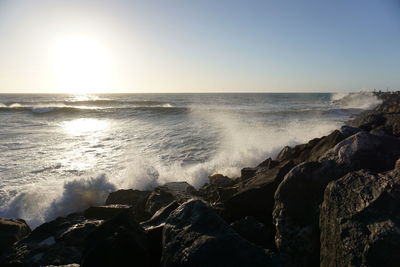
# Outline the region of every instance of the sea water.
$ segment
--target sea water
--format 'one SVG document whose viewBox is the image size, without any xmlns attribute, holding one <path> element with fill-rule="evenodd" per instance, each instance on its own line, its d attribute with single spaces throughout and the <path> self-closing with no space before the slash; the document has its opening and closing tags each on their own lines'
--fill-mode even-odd
<svg viewBox="0 0 400 267">
<path fill-rule="evenodd" d="M 283 146 L 306 142 L 312 138 L 319 137 L 339 128 L 351 116 L 380 102 L 371 94 L 341 94 L 319 93 L 297 94 L 266 93 L 262 94 L 116 94 L 82 95 L 20 94 L 0 94 L 0 217 L 24 218 L 33 227 L 59 216 L 84 209 L 91 205 L 101 205 L 109 193 L 120 188 L 150 189 L 169 181 L 186 181 L 196 187 L 203 186 L 210 174 L 219 173 L 233 177 L 240 176 L 240 168 L 255 166 L 264 159 L 275 156 Z"/>
</svg>

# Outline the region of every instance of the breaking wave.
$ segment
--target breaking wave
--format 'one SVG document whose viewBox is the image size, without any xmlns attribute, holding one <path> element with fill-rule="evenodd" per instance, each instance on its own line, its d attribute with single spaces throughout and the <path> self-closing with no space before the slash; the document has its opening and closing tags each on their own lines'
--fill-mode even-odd
<svg viewBox="0 0 400 267">
<path fill-rule="evenodd" d="M 332 95 L 331 99 L 334 104 L 338 105 L 342 108 L 351 109 L 349 108 L 360 109 L 371 109 L 382 103 L 382 100 L 378 99 L 378 97 L 371 92 L 359 92 L 357 93 L 338 93 L 332 94 Z"/>
</svg>

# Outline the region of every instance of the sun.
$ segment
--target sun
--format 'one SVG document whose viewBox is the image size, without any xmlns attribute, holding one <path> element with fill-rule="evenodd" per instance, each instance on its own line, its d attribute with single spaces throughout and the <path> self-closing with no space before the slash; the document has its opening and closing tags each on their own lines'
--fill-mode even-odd
<svg viewBox="0 0 400 267">
<path fill-rule="evenodd" d="M 56 86 L 59 92 L 67 93 L 82 94 L 99 93 L 104 92 L 110 89 L 112 68 L 110 53 L 104 43 L 85 35 L 77 35 L 75 36 L 65 36 L 56 40 L 53 45 L 52 52 L 53 69 Z"/>
</svg>

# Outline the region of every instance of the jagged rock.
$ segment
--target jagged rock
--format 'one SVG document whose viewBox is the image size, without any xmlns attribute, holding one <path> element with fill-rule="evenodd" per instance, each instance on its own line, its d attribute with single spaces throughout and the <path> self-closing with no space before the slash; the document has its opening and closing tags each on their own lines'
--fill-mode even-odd
<svg viewBox="0 0 400 267">
<path fill-rule="evenodd" d="M 285 176 L 293 166 L 292 161 L 284 161 L 275 167 L 265 172 L 261 172 L 252 178 L 244 181 L 238 184 L 239 188 L 238 192 L 234 194 L 223 203 L 224 205 L 223 216 L 229 223 L 247 216 L 252 216 L 269 226 L 272 220 L 271 216 L 274 200 L 274 194 L 276 189 Z"/>
<path fill-rule="evenodd" d="M 85 247 L 81 262 L 81 267 L 131 266 L 148 266 L 149 262 L 149 254 L 147 236 L 145 231 L 139 224 L 135 222 L 134 216 L 130 211 L 126 211 L 119 214 L 110 220 L 106 221 L 91 233 L 85 240 Z"/>
<path fill-rule="evenodd" d="M 244 218 L 229 224 L 239 235 L 247 240 L 252 243 L 261 247 L 270 249 L 274 249 L 276 248 L 270 244 L 273 244 L 274 235 L 274 231 L 270 228 L 266 227 L 263 223 L 258 222 L 255 218 L 248 216 Z"/>
<path fill-rule="evenodd" d="M 2 255 L 5 251 L 9 250 L 14 243 L 22 239 L 28 235 L 31 231 L 30 227 L 28 226 L 24 220 L 20 219 L 6 219 L 0 218 L 0 255 Z"/>
<path fill-rule="evenodd" d="M 13 252 L 6 256 L 2 264 L 12 266 L 33 266 L 60 265 L 75 264 L 80 262 L 84 241 L 86 237 L 104 221 L 98 220 L 88 220 L 81 214 L 72 214 L 66 217 L 60 217 L 53 221 L 43 224 L 32 231 L 28 237 L 18 242 L 15 246 Z"/>
<path fill-rule="evenodd" d="M 277 266 L 272 254 L 254 245 L 242 238 L 221 218 L 201 200 L 192 200 L 183 204 L 177 209 L 171 213 L 164 227 L 163 236 L 163 246 L 161 266 L 248 266 Z"/>
<path fill-rule="evenodd" d="M 399 266 L 400 260 L 400 169 L 387 174 L 377 174 L 364 170 L 350 173 L 342 178 L 331 183 L 326 188 L 320 216 L 321 236 L 321 266 Z"/>
<path fill-rule="evenodd" d="M 347 138 L 339 143 L 325 154 L 321 159 L 324 160 L 334 160 L 336 163 L 349 171 L 362 169 L 366 169 L 378 171 L 384 171 L 393 169 L 395 162 L 400 155 L 400 140 L 397 138 L 389 136 L 377 136 L 363 131 Z"/>
<path fill-rule="evenodd" d="M 346 125 L 345 125 L 341 127 L 340 131 L 345 138 L 346 138 L 355 134 L 363 130 L 359 128 Z"/>
<path fill-rule="evenodd" d="M 142 191 L 129 189 L 127 190 L 119 190 L 115 192 L 110 193 L 105 203 L 105 205 L 117 204 L 128 205 L 132 206 L 132 211 L 135 215 L 136 221 L 138 222 L 146 220 L 150 218 L 152 214 L 145 211 L 146 202 L 151 192 L 149 191 Z"/>
<path fill-rule="evenodd" d="M 179 204 L 175 201 L 173 201 L 173 202 L 157 211 L 150 219 L 141 223 L 141 226 L 145 228 L 146 229 L 150 227 L 156 227 L 164 224 L 170 213 L 178 207 L 179 207 Z"/>
<path fill-rule="evenodd" d="M 152 215 L 160 209 L 168 205 L 174 201 L 177 201 L 178 203 L 182 203 L 191 198 L 198 193 L 192 186 L 185 182 L 170 182 L 172 183 L 167 183 L 154 189 L 154 190 L 149 196 L 145 205 L 145 210 L 147 213 Z"/>
<path fill-rule="evenodd" d="M 359 128 L 368 131 L 377 127 L 385 124 L 386 119 L 383 115 L 382 113 L 374 111 L 368 111 L 367 113 L 361 114 L 356 118 L 348 123 L 351 126 Z"/>
<path fill-rule="evenodd" d="M 98 206 L 90 207 L 84 211 L 84 216 L 89 219 L 95 219 L 104 220 L 109 219 L 117 215 L 118 214 L 127 210 L 131 210 L 132 208 L 131 206 L 127 205 L 115 204 L 110 205 Z"/>
<path fill-rule="evenodd" d="M 298 145 L 292 148 L 287 146 L 278 154 L 277 159 L 279 161 L 288 160 L 292 160 L 294 163 L 296 165 L 306 161 L 317 161 L 330 149 L 345 138 L 345 137 L 340 131 L 336 130 L 330 134 L 321 138 L 317 138 L 313 139 L 306 144 Z"/>
<path fill-rule="evenodd" d="M 241 169 L 241 179 L 248 179 L 254 176 L 255 176 L 256 172 L 257 172 L 257 168 L 250 168 L 249 167 Z"/>
<path fill-rule="evenodd" d="M 273 219 L 276 229 L 276 233 L 275 237 L 276 245 L 281 252 L 289 255 L 289 261 L 288 266 L 319 266 L 319 228 L 318 224 L 319 218 L 319 214 L 318 209 L 323 200 L 323 193 L 326 186 L 330 181 L 341 176 L 344 171 L 340 168 L 336 168 L 336 163 L 327 161 L 322 163 L 318 162 L 305 162 L 293 168 L 285 177 L 276 191 L 275 196 L 275 204 L 273 212 Z"/>
<path fill-rule="evenodd" d="M 234 180 L 229 178 L 229 177 L 221 175 L 222 174 L 214 174 L 216 175 L 209 176 L 209 184 L 212 185 L 216 187 L 227 187 L 231 186 L 236 183 L 235 182 Z"/>
</svg>

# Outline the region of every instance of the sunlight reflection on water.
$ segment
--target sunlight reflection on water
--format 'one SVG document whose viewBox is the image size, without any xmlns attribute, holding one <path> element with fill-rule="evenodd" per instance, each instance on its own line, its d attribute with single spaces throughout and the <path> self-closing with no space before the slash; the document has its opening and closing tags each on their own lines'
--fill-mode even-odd
<svg viewBox="0 0 400 267">
<path fill-rule="evenodd" d="M 89 135 L 97 133 L 100 131 L 103 131 L 109 128 L 109 124 L 107 121 L 103 120 L 88 118 L 79 118 L 81 119 L 77 119 L 69 121 L 63 121 L 62 126 L 67 133 L 74 136 Z"/>
</svg>

